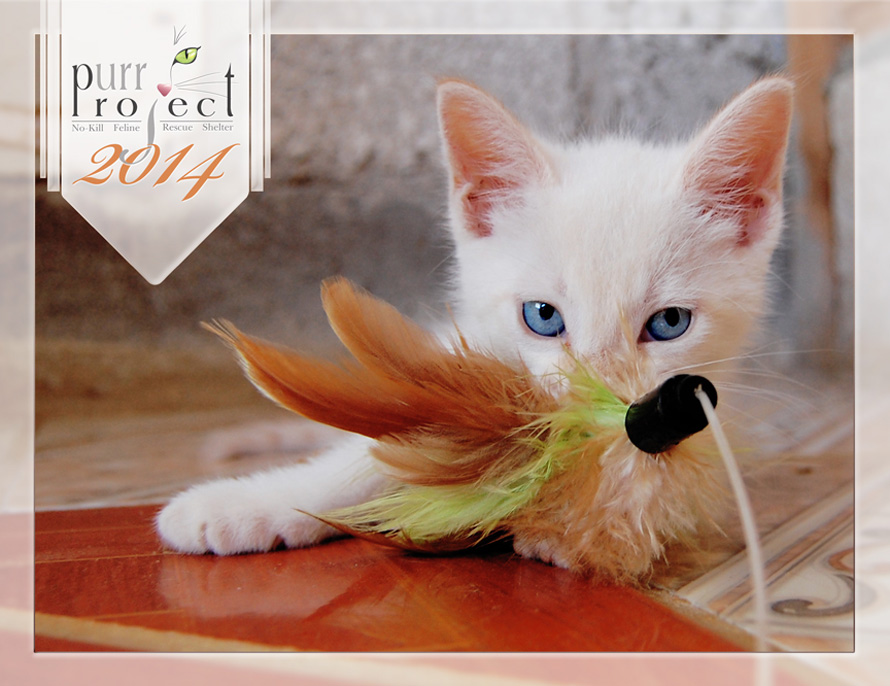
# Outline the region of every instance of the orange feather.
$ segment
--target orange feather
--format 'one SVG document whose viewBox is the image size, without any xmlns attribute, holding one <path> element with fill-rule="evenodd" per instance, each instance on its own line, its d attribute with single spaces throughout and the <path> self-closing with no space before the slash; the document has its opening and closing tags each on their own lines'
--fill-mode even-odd
<svg viewBox="0 0 890 686">
<path fill-rule="evenodd" d="M 250 380 L 273 401 L 307 418 L 383 441 L 374 456 L 397 470 L 403 480 L 418 483 L 465 483 L 507 469 L 528 456 L 516 453 L 516 433 L 537 416 L 555 409 L 556 402 L 527 371 L 461 345 L 452 351 L 431 334 L 401 315 L 394 307 L 358 289 L 343 278 L 329 279 L 322 286 L 322 301 L 332 327 L 355 359 L 334 363 L 310 357 L 242 333 L 229 322 L 204 325 L 235 349 Z"/>
</svg>

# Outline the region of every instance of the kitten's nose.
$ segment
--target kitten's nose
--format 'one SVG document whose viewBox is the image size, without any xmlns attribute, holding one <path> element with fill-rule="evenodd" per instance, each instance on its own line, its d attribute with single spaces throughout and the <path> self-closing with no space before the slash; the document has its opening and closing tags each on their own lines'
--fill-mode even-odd
<svg viewBox="0 0 890 686">
<path fill-rule="evenodd" d="M 694 393 L 700 387 L 715 407 L 717 403 L 717 393 L 713 384 L 704 377 L 682 374 L 670 378 L 659 387 L 640 398 L 628 408 L 625 418 L 625 427 L 629 440 L 639 449 L 650 454 L 662 453 L 709 425 L 701 403 Z"/>
</svg>

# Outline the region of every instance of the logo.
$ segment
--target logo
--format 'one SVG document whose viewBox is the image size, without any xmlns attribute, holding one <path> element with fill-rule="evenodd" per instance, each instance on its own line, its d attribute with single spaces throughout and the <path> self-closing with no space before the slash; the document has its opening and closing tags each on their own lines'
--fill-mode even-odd
<svg viewBox="0 0 890 686">
<path fill-rule="evenodd" d="M 246 198 L 250 188 L 251 131 L 249 2 L 88 2 L 61 0 L 61 43 L 60 190 L 64 198 L 151 283 L 160 283 Z"/>
</svg>

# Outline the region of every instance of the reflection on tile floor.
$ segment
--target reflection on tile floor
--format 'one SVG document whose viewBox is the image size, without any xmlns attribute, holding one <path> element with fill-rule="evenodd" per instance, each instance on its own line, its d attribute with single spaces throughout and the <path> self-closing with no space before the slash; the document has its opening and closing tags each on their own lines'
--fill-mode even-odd
<svg viewBox="0 0 890 686">
<path fill-rule="evenodd" d="M 405 553 L 356 539 L 345 539 L 307 549 L 231 557 L 177 555 L 163 550 L 151 528 L 156 507 L 140 507 L 44 512 L 36 514 L 35 582 L 37 651 L 68 650 L 93 647 L 151 651 L 250 651 L 269 650 L 364 651 L 736 651 L 739 647 L 633 589 L 595 585 L 576 575 L 515 556 L 508 550 L 433 558 Z"/>
</svg>

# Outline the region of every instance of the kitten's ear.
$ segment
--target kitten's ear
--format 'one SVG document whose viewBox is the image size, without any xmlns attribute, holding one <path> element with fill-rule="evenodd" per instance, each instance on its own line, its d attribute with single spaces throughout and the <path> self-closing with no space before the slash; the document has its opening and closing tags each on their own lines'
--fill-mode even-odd
<svg viewBox="0 0 890 686">
<path fill-rule="evenodd" d="M 457 218 L 471 235 L 481 237 L 491 234 L 490 212 L 495 203 L 508 201 L 511 195 L 530 185 L 548 180 L 551 174 L 551 166 L 542 147 L 528 130 L 496 100 L 475 86 L 462 81 L 449 79 L 440 82 L 437 93 L 439 118 L 444 147 L 451 174 L 451 200 L 453 210 L 461 214 Z"/>
<path fill-rule="evenodd" d="M 685 169 L 684 183 L 694 202 L 708 215 L 734 221 L 738 227 L 737 241 L 739 245 L 755 244 L 765 237 L 775 237 L 781 224 L 782 178 L 792 110 L 792 84 L 784 78 L 768 78 L 754 84 L 734 99 L 704 130 L 693 143 L 691 157 Z"/>
</svg>

